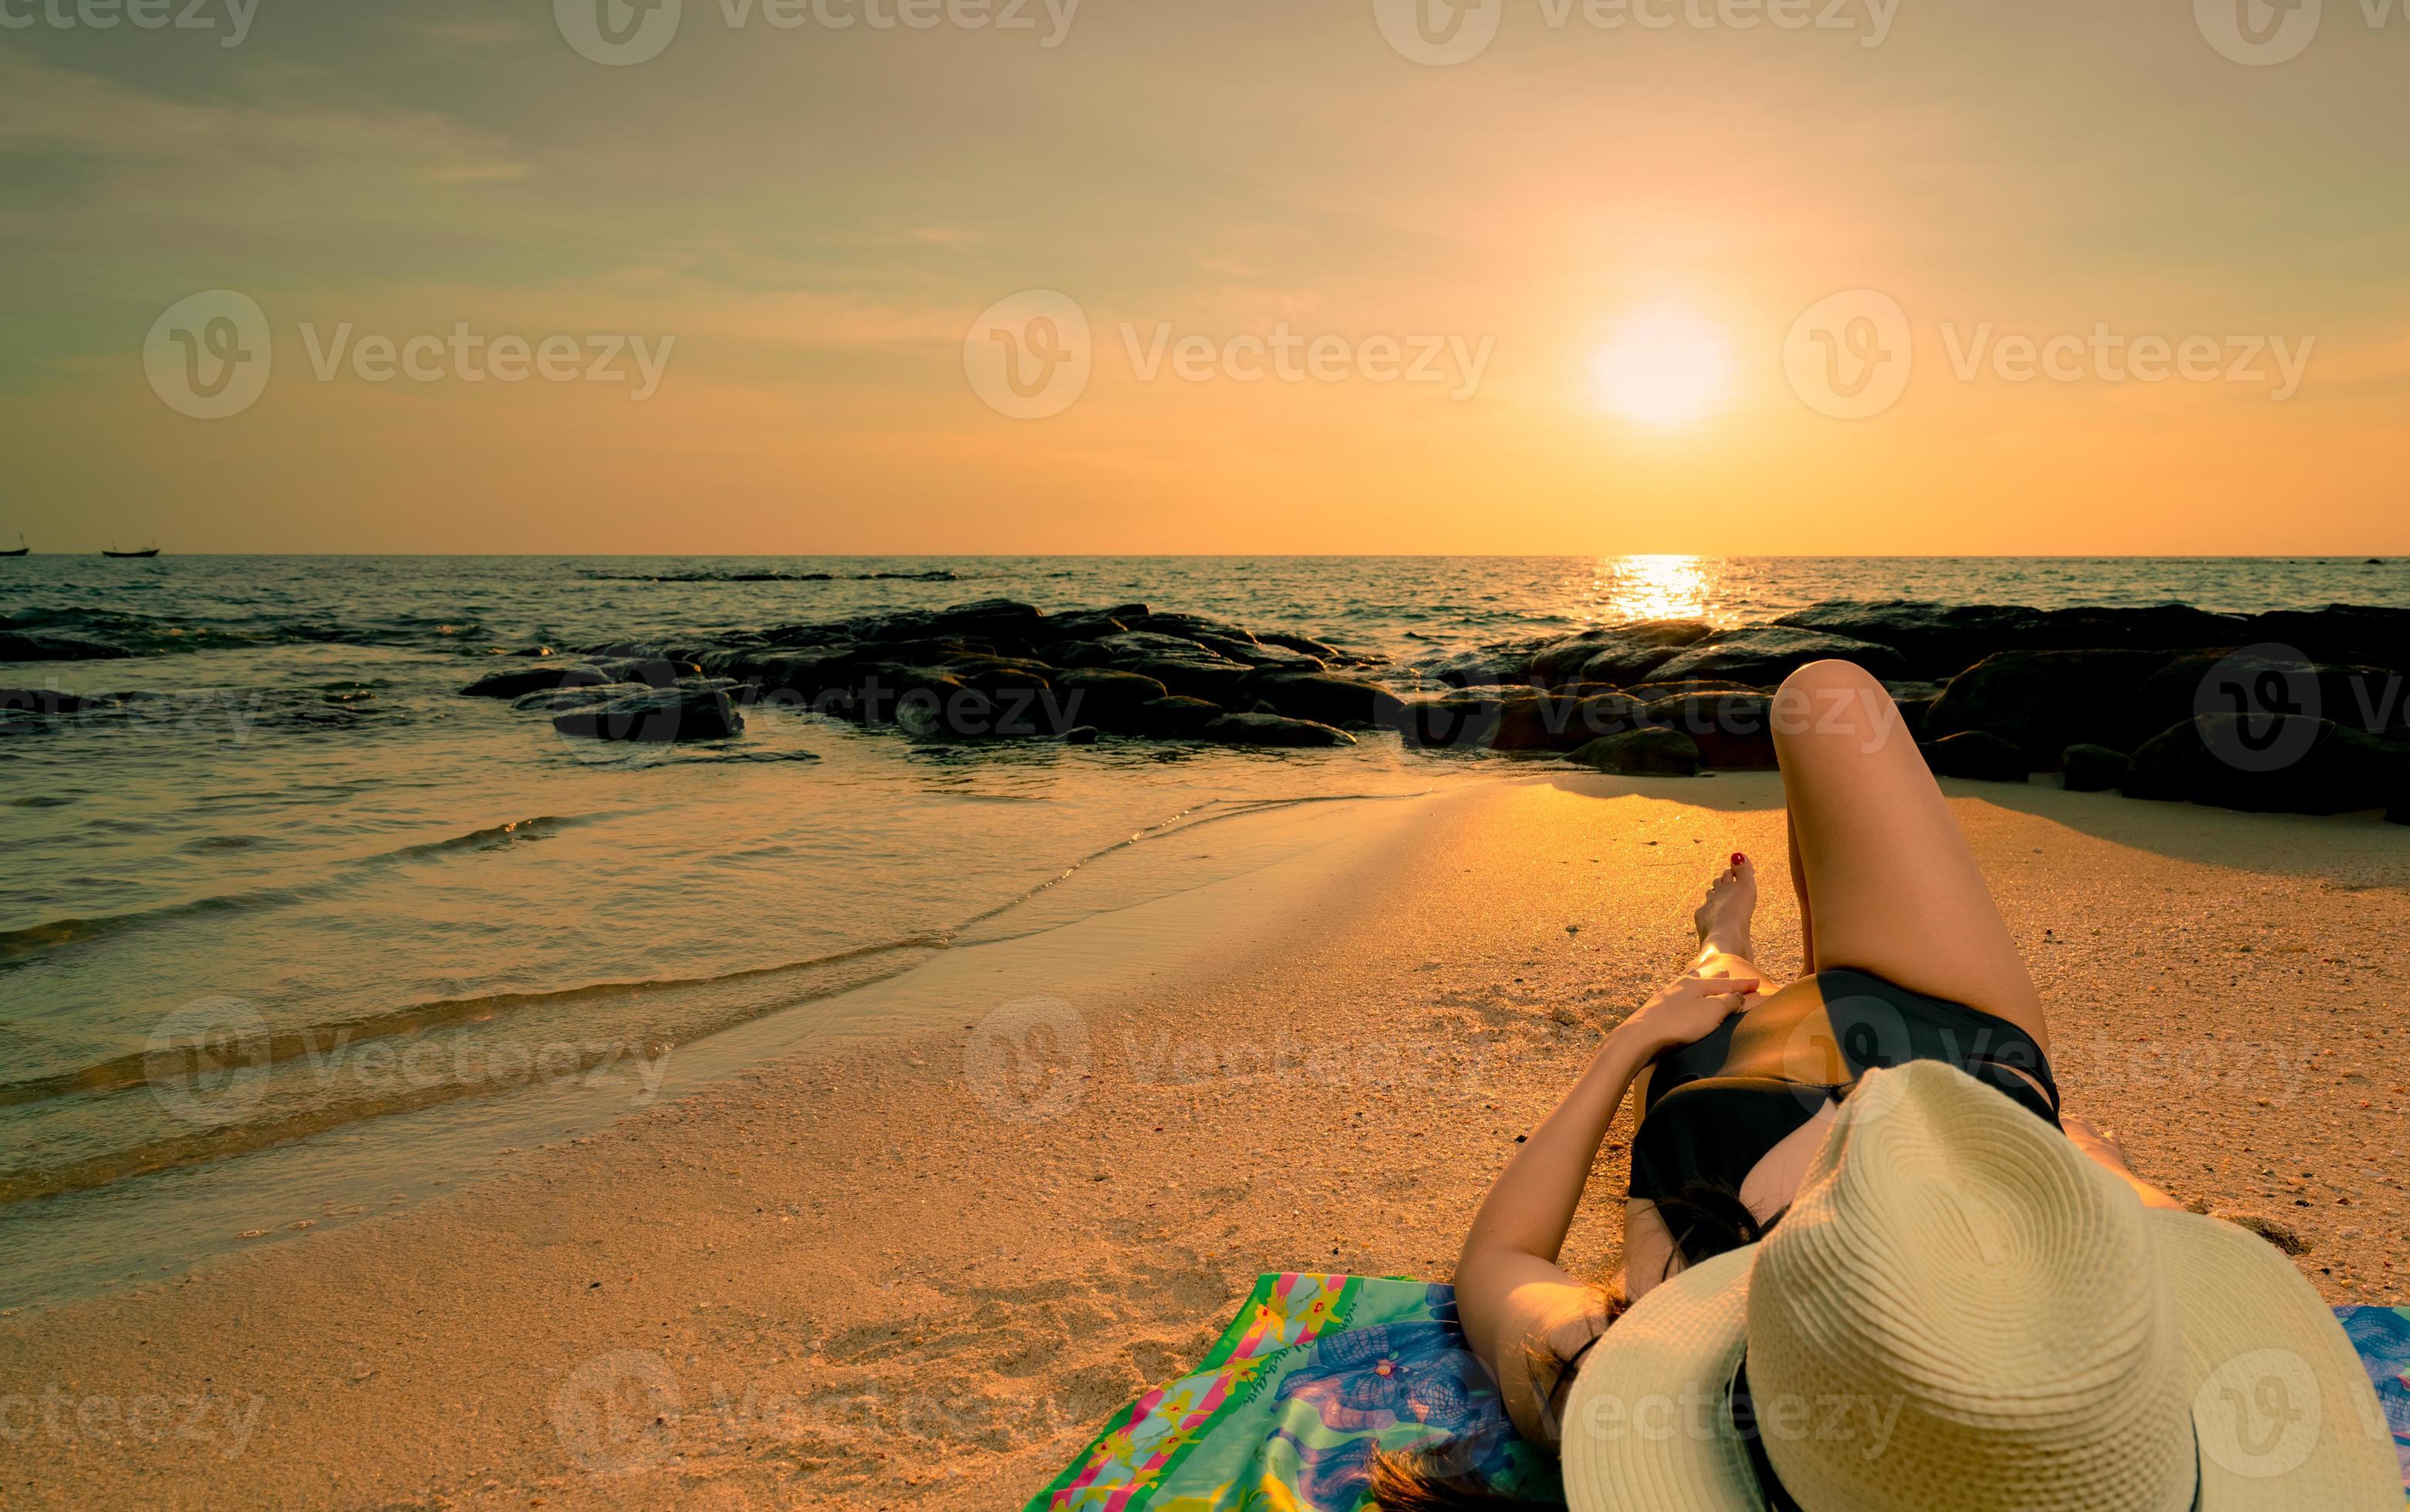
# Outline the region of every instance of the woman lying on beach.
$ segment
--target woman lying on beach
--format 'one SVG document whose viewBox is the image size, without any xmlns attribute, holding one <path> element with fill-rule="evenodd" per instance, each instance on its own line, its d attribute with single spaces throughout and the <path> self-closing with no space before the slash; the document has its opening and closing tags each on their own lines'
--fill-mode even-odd
<svg viewBox="0 0 2410 1512">
<path fill-rule="evenodd" d="M 2402 1506 L 2389 1432 L 2340 1326 L 2287 1259 L 2253 1234 L 2187 1211 L 2131 1172 L 2113 1140 L 2060 1110 L 2043 1005 L 1944 800 L 1882 686 L 1852 664 L 1824 662 L 1795 673 L 1776 700 L 1776 730 L 1808 976 L 1778 987 L 1754 963 L 1755 865 L 1736 852 L 1697 911 L 1698 964 L 1616 1027 L 1559 1108 L 1529 1136 L 1479 1210 L 1454 1277 L 1463 1329 L 1526 1438 L 1560 1448 L 1573 1512 L 2004 1508 L 2164 1511 Z M 1637 1102 L 1622 1273 L 1612 1287 L 1585 1287 L 1556 1261 L 1594 1159 L 1627 1090 Z M 1375 1496 L 1386 1512 L 1502 1505 L 1424 1461 L 1388 1460 L 1375 1472 Z M 2142 975 L 2105 991 L 2150 991 Z"/>
</svg>

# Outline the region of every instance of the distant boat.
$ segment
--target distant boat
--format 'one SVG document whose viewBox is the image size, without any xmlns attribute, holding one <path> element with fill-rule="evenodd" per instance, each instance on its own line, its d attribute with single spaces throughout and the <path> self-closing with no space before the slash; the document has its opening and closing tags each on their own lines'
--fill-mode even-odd
<svg viewBox="0 0 2410 1512">
<path fill-rule="evenodd" d="M 157 557 L 161 552 L 155 544 L 146 548 L 131 551 L 120 551 L 113 548 L 104 550 L 102 554 L 105 558 L 117 559 L 149 559 Z"/>
<path fill-rule="evenodd" d="M 20 538 L 20 546 L 12 550 L 0 550 L 0 557 L 20 557 L 28 556 L 30 548 L 26 545 L 24 538 L 21 531 Z"/>
</svg>

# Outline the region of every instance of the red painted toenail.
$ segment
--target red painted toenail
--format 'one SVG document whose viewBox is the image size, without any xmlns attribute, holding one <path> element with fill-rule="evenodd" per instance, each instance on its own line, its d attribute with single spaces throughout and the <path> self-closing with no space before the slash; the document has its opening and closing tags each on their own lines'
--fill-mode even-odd
<svg viewBox="0 0 2410 1512">
<path fill-rule="evenodd" d="M 1737 865 L 1746 862 L 1747 858 L 1744 852 L 1735 851 L 1732 853 L 1732 864 Z"/>
</svg>

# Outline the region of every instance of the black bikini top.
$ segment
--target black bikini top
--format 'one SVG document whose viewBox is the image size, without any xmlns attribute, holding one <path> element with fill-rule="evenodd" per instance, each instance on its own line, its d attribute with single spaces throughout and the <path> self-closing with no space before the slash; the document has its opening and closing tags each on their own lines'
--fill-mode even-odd
<svg viewBox="0 0 2410 1512">
<path fill-rule="evenodd" d="M 1852 1087 L 1865 1070 L 1928 1059 L 1954 1065 L 2056 1126 L 2059 1095 L 2044 1054 L 2032 1038 L 2011 1023 L 1969 1007 L 1913 993 L 1866 972 L 1829 969 L 1725 1022 L 1704 1040 L 1668 1053 L 1655 1063 L 1631 1156 L 1631 1197 L 1662 1204 L 1688 1201 L 1701 1189 L 1736 1199 L 1745 1177 L 1767 1153 Z M 1690 1264 L 1708 1258 L 1681 1244 Z"/>
</svg>

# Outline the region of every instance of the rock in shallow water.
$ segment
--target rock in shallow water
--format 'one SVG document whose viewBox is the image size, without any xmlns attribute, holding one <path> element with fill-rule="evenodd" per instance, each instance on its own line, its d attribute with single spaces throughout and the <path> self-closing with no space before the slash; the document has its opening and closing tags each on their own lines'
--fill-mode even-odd
<svg viewBox="0 0 2410 1512">
<path fill-rule="evenodd" d="M 722 739 L 740 733 L 745 722 L 724 692 L 704 688 L 676 688 L 638 692 L 596 706 L 559 714 L 553 723 L 561 734 L 617 741 L 664 743 Z"/>
<path fill-rule="evenodd" d="M 133 654 L 123 647 L 52 635 L 0 632 L 0 662 L 14 662 L 112 660 L 128 658 Z"/>
<path fill-rule="evenodd" d="M 1198 732 L 1199 738 L 1224 744 L 1290 748 L 1325 748 L 1356 745 L 1355 737 L 1343 731 L 1325 724 L 1267 713 L 1228 713 L 1210 720 Z"/>
<path fill-rule="evenodd" d="M 1372 684 L 1323 672 L 1293 672 L 1274 668 L 1261 669 L 1249 676 L 1241 685 L 1242 696 L 1262 702 L 1283 715 L 1335 726 L 1362 726 L 1402 727 L 1406 706 L 1394 693 Z"/>
<path fill-rule="evenodd" d="M 1160 739 L 1195 739 L 1206 726 L 1224 714 L 1223 706 L 1206 700 L 1173 695 L 1151 701 L 1140 707 L 1136 720 L 1138 733 Z"/>
<path fill-rule="evenodd" d="M 583 664 L 563 665 L 547 662 L 539 665 L 491 674 L 459 690 L 460 696 L 515 699 L 533 692 L 576 687 L 602 686 L 617 681 L 594 666 Z"/>
<path fill-rule="evenodd" d="M 1164 683 L 1142 675 L 1113 668 L 1085 668 L 1056 672 L 1052 682 L 1065 718 L 1091 723 L 1102 728 L 1126 732 L 1144 729 L 1146 705 L 1169 695 Z"/>
<path fill-rule="evenodd" d="M 543 690 L 522 695 L 513 701 L 512 706 L 515 711 L 559 712 L 593 706 L 648 691 L 641 684 L 610 683 L 560 689 Z"/>
</svg>

